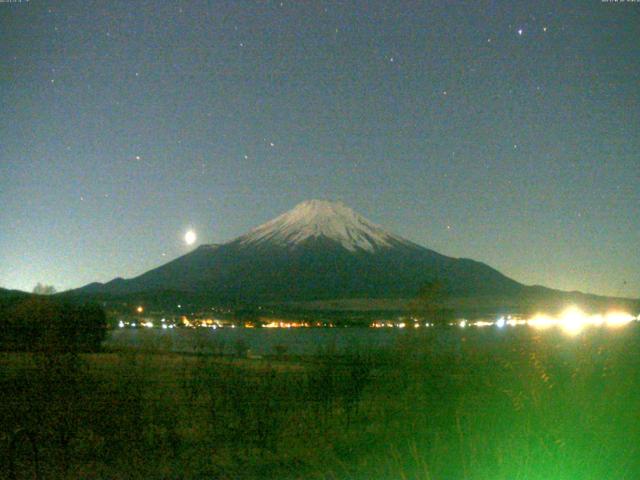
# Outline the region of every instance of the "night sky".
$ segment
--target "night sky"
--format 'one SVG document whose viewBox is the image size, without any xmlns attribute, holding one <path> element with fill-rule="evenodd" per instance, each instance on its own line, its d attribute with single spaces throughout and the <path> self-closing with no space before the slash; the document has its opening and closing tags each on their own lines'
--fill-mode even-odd
<svg viewBox="0 0 640 480">
<path fill-rule="evenodd" d="M 59 290 L 142 273 L 190 250 L 182 238 L 191 227 L 198 235 L 196 244 L 224 242 L 312 197 L 342 201 L 370 219 L 411 240 L 445 254 L 479 259 L 523 283 L 606 294 L 640 297 L 640 2 L 607 3 L 600 0 L 496 2 L 307 1 L 32 1 L 0 3 L 0 287 L 31 290 L 37 282 L 52 284 Z"/>
</svg>

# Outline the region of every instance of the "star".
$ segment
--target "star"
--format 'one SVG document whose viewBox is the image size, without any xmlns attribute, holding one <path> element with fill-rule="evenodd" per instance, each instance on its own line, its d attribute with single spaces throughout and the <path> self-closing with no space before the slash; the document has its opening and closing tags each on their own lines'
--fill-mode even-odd
<svg viewBox="0 0 640 480">
<path fill-rule="evenodd" d="M 521 36 L 523 35 L 523 29 L 521 28 L 517 30 L 518 35 Z"/>
</svg>

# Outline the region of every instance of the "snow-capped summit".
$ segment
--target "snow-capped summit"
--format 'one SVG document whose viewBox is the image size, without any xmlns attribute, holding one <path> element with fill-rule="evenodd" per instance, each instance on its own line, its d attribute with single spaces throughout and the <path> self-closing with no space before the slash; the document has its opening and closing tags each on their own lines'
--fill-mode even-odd
<svg viewBox="0 0 640 480">
<path fill-rule="evenodd" d="M 167 298 L 189 295 L 202 305 L 354 299 L 412 299 L 425 283 L 437 279 L 445 283 L 451 294 L 464 296 L 477 295 L 504 298 L 521 294 L 523 286 L 484 264 L 466 259 L 458 259 L 446 256 L 387 232 L 379 226 L 367 220 L 343 204 L 311 199 L 300 204 L 291 210 L 231 241 L 218 245 L 203 245 L 182 256 L 132 279 L 90 285 L 78 292 L 94 295 L 136 295 L 145 294 Z"/>
<path fill-rule="evenodd" d="M 371 222 L 340 202 L 333 202 L 322 200 L 308 200 L 299 204 L 289 211 L 268 222 L 261 225 L 239 238 L 238 243 L 245 245 L 259 244 L 266 242 L 282 246 L 288 246 L 293 247 L 311 239 L 323 238 L 337 242 L 350 251 L 364 250 L 372 253 L 377 249 L 390 247 L 396 243 L 409 243 L 400 237 L 390 234 L 377 225 Z"/>
</svg>

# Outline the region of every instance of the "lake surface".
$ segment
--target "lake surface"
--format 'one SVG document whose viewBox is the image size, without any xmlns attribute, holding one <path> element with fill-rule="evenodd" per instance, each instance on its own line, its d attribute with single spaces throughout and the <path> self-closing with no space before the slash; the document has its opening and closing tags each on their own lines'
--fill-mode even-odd
<svg viewBox="0 0 640 480">
<path fill-rule="evenodd" d="M 196 329 L 178 328 L 171 330 L 149 329 L 117 329 L 109 332 L 105 345 L 112 348 L 130 348 L 188 353 L 234 354 L 239 347 L 254 355 L 268 355 L 276 353 L 277 349 L 292 355 L 311 355 L 331 353 L 339 354 L 391 349 L 404 352 L 446 351 L 459 352 L 465 344 L 472 347 L 495 346 L 513 347 L 514 342 L 543 340 L 547 343 L 570 349 L 584 341 L 607 345 L 615 337 L 631 335 L 640 336 L 640 325 L 635 323 L 611 330 L 605 327 L 588 329 L 576 336 L 569 336 L 558 329 L 540 331 L 524 326 L 499 328 L 495 327 L 399 329 L 395 328 L 383 329 L 348 327 L 338 328 L 256 329 L 234 328 L 211 329 L 203 328 Z"/>
</svg>

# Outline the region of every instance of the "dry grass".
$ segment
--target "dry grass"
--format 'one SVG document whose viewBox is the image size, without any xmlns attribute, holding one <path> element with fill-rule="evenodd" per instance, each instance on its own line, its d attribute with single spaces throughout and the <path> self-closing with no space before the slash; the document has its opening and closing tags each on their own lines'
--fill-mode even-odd
<svg viewBox="0 0 640 480">
<path fill-rule="evenodd" d="M 446 344 L 435 334 L 404 337 L 394 349 L 373 353 L 307 358 L 302 361 L 247 360 L 202 355 L 120 352 L 51 359 L 30 355 L 8 354 L 0 355 L 0 430 L 5 448 L 16 431 L 27 430 L 35 435 L 41 478 L 164 478 L 465 479 L 632 479 L 640 476 L 640 425 L 636 417 L 640 402 L 637 390 L 640 362 L 635 355 L 640 339 L 633 328 L 618 332 L 593 332 L 571 340 L 552 333 L 468 331 Z M 12 461 L 21 478 L 34 478 L 33 452 L 25 440 L 18 440 L 12 452 L 3 448 L 0 476 L 9 476 Z"/>
</svg>

